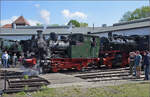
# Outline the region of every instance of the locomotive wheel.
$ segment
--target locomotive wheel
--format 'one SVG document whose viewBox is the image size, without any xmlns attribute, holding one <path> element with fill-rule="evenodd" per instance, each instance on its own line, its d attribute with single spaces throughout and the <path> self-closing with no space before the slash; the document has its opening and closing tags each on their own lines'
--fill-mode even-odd
<svg viewBox="0 0 150 97">
<path fill-rule="evenodd" d="M 40 75 L 41 74 L 49 72 L 48 71 L 46 67 L 40 67 L 39 70 Z"/>
<path fill-rule="evenodd" d="M 105 65 L 103 64 L 104 62 L 103 57 L 100 57 L 100 61 L 98 62 L 97 66 L 100 70 L 101 66 L 101 65 Z"/>
<path fill-rule="evenodd" d="M 84 72 L 85 72 L 86 68 L 84 67 L 83 66 L 81 70 L 79 71 Z"/>
<path fill-rule="evenodd" d="M 90 63 L 87 65 L 93 69 L 99 68 L 100 65 L 95 63 L 96 62 L 91 62 L 93 63 Z"/>
<path fill-rule="evenodd" d="M 97 64 L 98 69 L 101 69 L 101 64 Z"/>
<path fill-rule="evenodd" d="M 52 68 L 53 73 L 54 72 L 58 72 L 58 69 L 56 68 Z"/>
<path fill-rule="evenodd" d="M 80 66 L 79 65 L 76 69 L 79 71 L 81 71 L 82 67 Z"/>
</svg>

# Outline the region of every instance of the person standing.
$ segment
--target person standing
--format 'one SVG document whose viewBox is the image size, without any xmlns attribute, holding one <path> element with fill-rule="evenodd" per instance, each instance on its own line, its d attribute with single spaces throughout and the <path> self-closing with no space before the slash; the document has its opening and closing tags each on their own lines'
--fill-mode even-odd
<svg viewBox="0 0 150 97">
<path fill-rule="evenodd" d="M 2 56 L 3 63 L 3 67 L 8 68 L 9 66 L 8 62 L 9 56 L 7 52 L 6 50 Z"/>
<path fill-rule="evenodd" d="M 92 37 L 90 40 L 91 44 L 90 50 L 90 54 L 93 58 L 95 55 L 95 51 L 96 41 L 95 37 Z"/>
<path fill-rule="evenodd" d="M 130 71 L 130 75 L 134 74 L 133 73 L 133 69 L 135 62 L 135 53 L 134 52 L 130 52 L 129 55 L 128 61 L 129 63 Z"/>
<path fill-rule="evenodd" d="M 142 57 L 139 51 L 137 51 L 136 54 L 135 60 L 136 72 L 136 77 L 139 78 L 140 78 L 141 70 Z"/>
<path fill-rule="evenodd" d="M 149 76 L 150 74 L 150 49 L 148 52 L 149 64 Z"/>
<path fill-rule="evenodd" d="M 15 52 L 12 58 L 12 62 L 14 67 L 16 67 L 17 61 L 17 57 Z"/>
<path fill-rule="evenodd" d="M 145 79 L 144 77 L 145 80 L 149 80 L 149 73 L 150 61 L 150 55 L 148 51 L 147 51 L 145 52 L 144 53 L 144 59 L 143 63 L 145 66 Z"/>
<path fill-rule="evenodd" d="M 0 57 L 0 65 L 2 65 L 2 61 Z M 1 67 L 1 66 L 0 67 Z"/>
</svg>

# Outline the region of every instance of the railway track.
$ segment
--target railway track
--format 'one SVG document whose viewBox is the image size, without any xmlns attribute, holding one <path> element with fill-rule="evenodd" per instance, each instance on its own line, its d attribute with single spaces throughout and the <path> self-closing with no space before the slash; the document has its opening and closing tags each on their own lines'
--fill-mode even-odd
<svg viewBox="0 0 150 97">
<path fill-rule="evenodd" d="M 129 67 L 125 67 L 127 68 L 113 68 L 115 69 L 102 68 L 98 69 L 100 68 L 87 68 L 83 71 L 72 70 L 68 71 L 70 70 L 60 71 L 60 73 L 68 74 L 69 75 L 82 74 L 86 74 L 90 73 L 90 74 L 94 73 L 105 72 L 116 71 L 125 70 L 129 70 Z"/>
<path fill-rule="evenodd" d="M 96 82 L 105 81 L 120 80 L 136 80 L 136 78 L 130 75 L 129 72 L 129 68 L 120 68 L 116 69 L 112 69 L 102 70 L 90 71 L 83 73 L 75 74 L 77 73 L 73 74 L 70 74 L 76 77 L 78 77 L 87 81 L 88 82 Z M 143 72 L 141 78 L 141 79 L 145 77 L 143 77 Z"/>
<path fill-rule="evenodd" d="M 5 71 L 0 71 L 0 79 L 4 79 L 2 80 L 6 79 L 7 84 L 6 85 L 6 89 L 3 90 L 4 93 L 15 93 L 23 91 L 26 92 L 31 92 L 39 90 L 42 90 L 42 87 L 46 86 L 50 84 L 50 82 L 49 82 L 43 78 L 42 78 L 38 76 L 24 76 L 22 72 L 8 71 L 6 71 L 6 77 L 5 75 Z"/>
</svg>

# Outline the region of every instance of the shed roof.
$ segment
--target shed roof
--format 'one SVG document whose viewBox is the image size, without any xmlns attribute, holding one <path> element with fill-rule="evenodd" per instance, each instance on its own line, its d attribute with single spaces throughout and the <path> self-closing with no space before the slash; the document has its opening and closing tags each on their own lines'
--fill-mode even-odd
<svg viewBox="0 0 150 97">
<path fill-rule="evenodd" d="M 43 34 L 49 34 L 51 32 L 55 32 L 59 34 L 67 34 L 72 32 L 73 33 L 80 33 L 87 34 L 87 32 L 93 32 L 93 34 L 103 33 L 106 32 L 110 32 L 123 30 L 136 29 L 141 28 L 150 27 L 150 17 L 148 18 L 147 18 L 139 20 L 135 20 L 130 22 L 125 22 L 120 24 L 118 23 L 117 25 L 117 23 L 112 26 L 104 27 L 95 27 L 93 31 L 93 27 L 73 27 L 72 29 L 68 29 L 70 28 L 66 26 L 61 27 L 57 26 L 59 27 L 50 27 L 49 25 L 49 28 L 44 30 L 43 32 Z M 1 29 L 0 31 L 0 35 L 29 35 L 36 34 L 36 31 L 40 29 L 42 29 L 43 31 L 43 27 L 31 26 L 27 27 L 29 26 L 25 27 L 13 29 L 11 28 L 0 28 Z"/>
<path fill-rule="evenodd" d="M 20 16 L 20 17 L 16 19 L 13 23 L 17 24 L 21 24 L 30 25 L 26 19 L 22 16 Z"/>
<path fill-rule="evenodd" d="M 119 23 L 117 23 L 112 26 L 104 27 L 98 27 L 94 29 L 97 31 L 94 31 L 94 34 L 99 33 L 108 32 L 119 31 L 124 30 L 135 29 L 139 28 L 150 27 L 150 16 L 149 18 L 134 20 L 134 21 Z"/>
<path fill-rule="evenodd" d="M 6 25 L 2 26 L 2 28 L 12 28 L 12 24 L 4 24 Z"/>
</svg>

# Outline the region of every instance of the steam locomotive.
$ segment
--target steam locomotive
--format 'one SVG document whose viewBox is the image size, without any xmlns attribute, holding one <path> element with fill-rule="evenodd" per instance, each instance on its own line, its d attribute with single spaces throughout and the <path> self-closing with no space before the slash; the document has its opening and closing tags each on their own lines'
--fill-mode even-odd
<svg viewBox="0 0 150 97">
<path fill-rule="evenodd" d="M 99 61 L 98 54 L 100 45 L 99 37 L 95 36 L 80 34 L 74 34 L 62 35 L 58 35 L 55 33 L 51 33 L 50 32 L 48 40 L 47 38 L 46 40 L 42 33 L 42 30 L 38 30 L 37 33 L 37 39 L 36 36 L 32 36 L 31 40 L 25 40 L 20 41 L 20 45 L 21 44 L 23 48 L 24 56 L 25 56 L 22 62 L 24 66 L 28 67 L 31 66 L 37 65 L 40 67 L 40 71 L 43 72 L 51 71 L 56 72 L 59 70 L 70 69 L 74 68 L 78 70 L 83 70 L 90 65 L 97 65 Z"/>
<path fill-rule="evenodd" d="M 0 39 L 0 44 L 1 50 L 6 50 L 11 53 L 12 56 L 14 54 L 12 53 L 17 53 L 17 56 L 22 56 L 21 61 L 24 66 L 28 68 L 31 67 L 36 66 L 38 67 L 40 72 L 46 72 L 50 71 L 57 72 L 60 70 L 72 69 L 74 68 L 78 70 L 83 70 L 88 67 L 90 66 L 95 67 L 101 67 L 101 65 L 105 65 L 106 67 L 111 68 L 118 65 L 122 67 L 125 67 L 128 63 L 129 52 L 138 50 L 142 52 L 142 51 L 150 49 L 149 48 L 149 37 L 148 35 L 142 36 L 137 35 L 125 36 L 115 34 L 113 35 L 108 35 L 108 38 L 104 37 L 98 38 L 100 37 L 89 34 L 87 35 L 77 33 L 73 34 L 59 35 L 53 32 L 49 34 L 49 37 L 45 38 L 46 37 L 42 34 L 42 30 L 38 30 L 37 32 L 37 36 L 33 35 L 31 39 L 27 40 L 15 41 L 10 40 Z"/>
<path fill-rule="evenodd" d="M 146 50 L 149 50 L 149 36 L 147 35 L 140 36 L 138 35 L 124 36 L 115 34 L 113 35 L 109 35 L 107 39 L 106 37 L 101 37 L 100 41 L 101 41 L 100 45 L 100 49 L 99 53 L 100 63 L 101 65 L 104 64 L 109 68 L 111 68 L 117 65 L 124 67 L 129 64 L 128 63 L 129 52 L 135 51 L 139 50 L 141 53 Z"/>
</svg>

